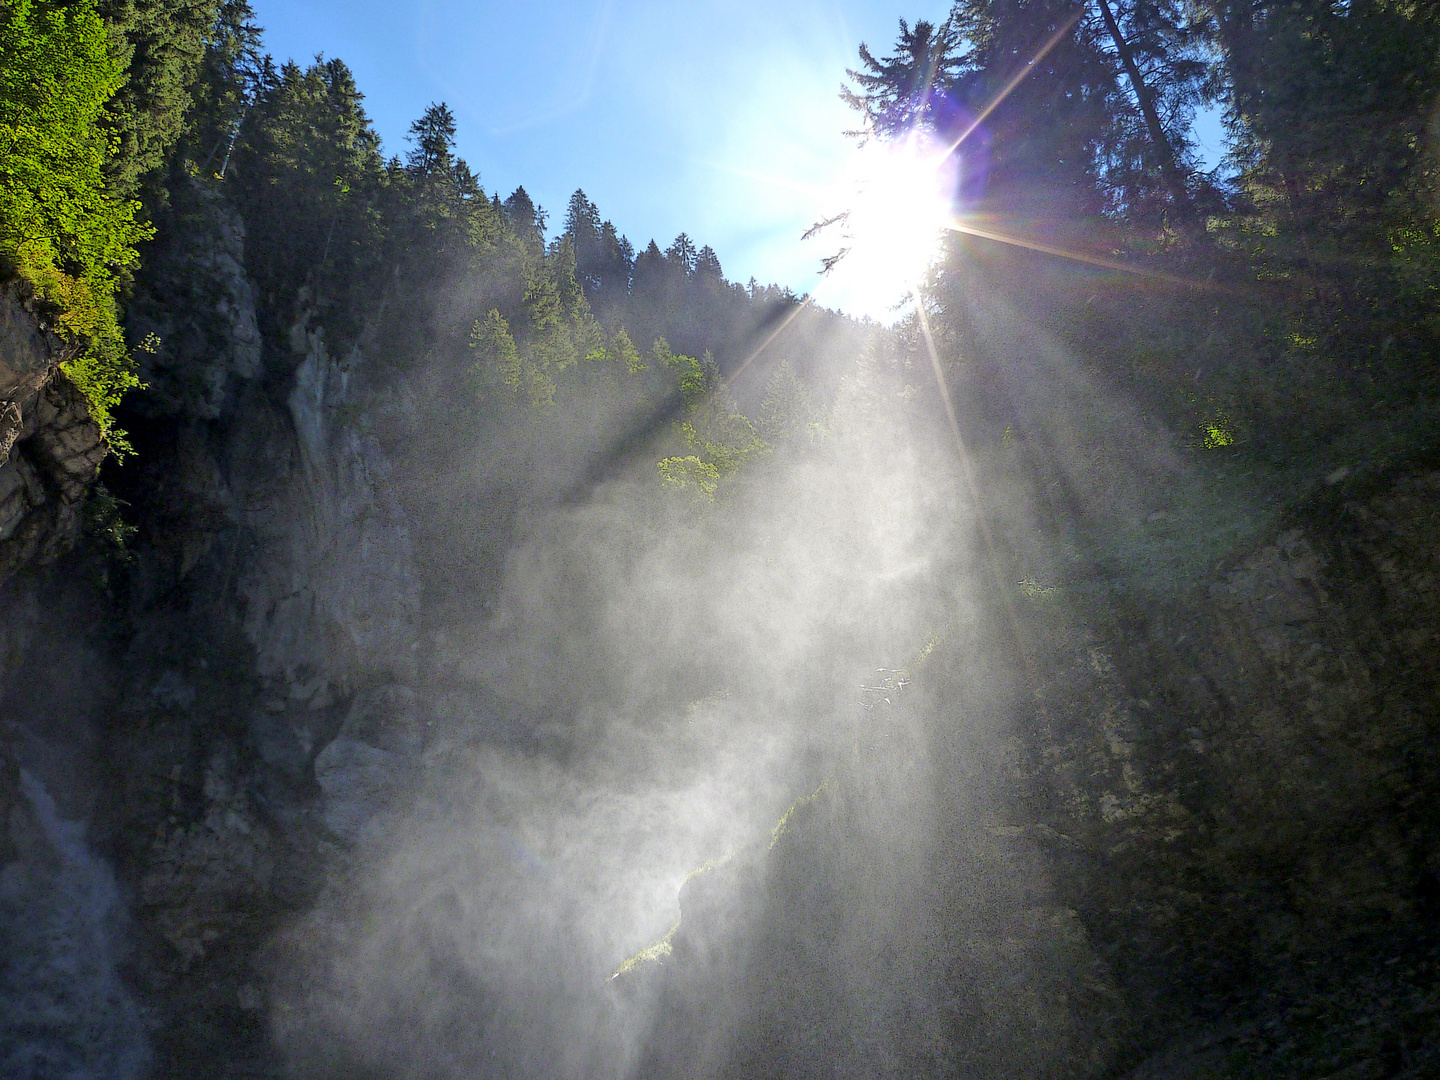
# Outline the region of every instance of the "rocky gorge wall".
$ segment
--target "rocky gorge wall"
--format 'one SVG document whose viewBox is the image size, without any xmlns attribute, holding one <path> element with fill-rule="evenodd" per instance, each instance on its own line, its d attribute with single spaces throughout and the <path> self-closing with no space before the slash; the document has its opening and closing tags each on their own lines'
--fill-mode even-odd
<svg viewBox="0 0 1440 1080">
<path fill-rule="evenodd" d="M 661 1002 L 643 1075 L 803 1075 L 837 1062 L 872 1075 L 1274 1075 L 1421 1076 L 1433 1067 L 1440 1007 L 1432 930 L 1440 885 L 1436 656 L 1440 579 L 1440 472 L 1422 457 L 1324 483 L 1185 581 L 1145 592 L 1073 593 L 1027 577 L 1012 598 L 1031 660 L 997 699 L 970 694 L 962 675 L 1004 647 L 946 640 L 866 714 L 889 742 L 812 796 L 755 854 L 687 881 L 665 966 L 627 975 Z M 82 508 L 103 452 L 98 430 L 57 368 L 66 353 L 17 293 L 0 296 L 0 824 L 0 1072 L 23 1077 L 325 1075 L 279 1049 L 295 1039 L 285 929 L 328 890 L 341 892 L 367 839 L 409 795 L 439 729 L 487 712 L 434 613 L 442 607 L 410 508 L 435 496 L 395 448 L 420 436 L 412 386 L 383 367 L 372 337 L 334 355 L 313 315 L 301 314 L 281 348 L 261 342 L 240 220 L 211 189 L 182 190 L 131 309 L 131 332 L 158 336 L 129 420 L 138 455 L 106 476 L 136 534 L 122 550 L 84 533 Z M 863 810 L 876 791 L 894 805 L 920 796 L 886 772 L 889 753 L 921 763 L 941 816 L 922 846 L 929 900 L 897 888 L 882 826 Z M 858 895 L 883 906 L 870 939 L 848 943 L 895 977 L 887 988 L 802 980 L 845 933 Z M 965 710 L 999 704 L 1010 720 L 1004 741 L 966 735 Z M 760 947 L 725 947 L 739 909 L 760 894 Z M 716 1035 L 706 1001 L 745 1000 L 737 1028 Z M 910 955 L 915 940 L 946 961 L 928 966 Z M 907 1031 L 903 1054 L 886 1043 L 891 1029 Z"/>
<path fill-rule="evenodd" d="M 99 427 L 90 418 L 86 401 L 60 367 L 71 355 L 71 349 L 49 329 L 30 290 L 14 282 L 0 289 L 0 581 L 25 567 L 51 562 L 76 541 L 81 527 L 81 507 L 106 452 Z"/>
<path fill-rule="evenodd" d="M 820 793 L 769 851 L 705 873 L 681 891 L 682 920 L 659 952 L 641 956 L 620 978 L 656 988 L 677 1018 L 662 1026 L 664 1042 L 692 1063 L 716 1052 L 706 1038 L 705 971 L 717 967 L 756 1001 L 749 1028 L 709 1070 L 717 1075 L 798 1075 L 869 1022 L 853 1016 L 835 1027 L 843 995 L 808 1002 L 787 979 L 830 946 L 845 903 L 820 884 L 833 876 L 862 893 L 878 852 L 839 870 L 846 838 L 857 836 L 856 795 L 918 755 L 930 763 L 922 783 L 950 790 L 949 908 L 941 923 L 912 929 L 929 954 L 951 953 L 949 990 L 915 1013 L 901 1063 L 882 1054 L 858 1071 L 870 1075 L 1097 1075 L 1149 1080 L 1213 1077 L 1427 1077 L 1440 1067 L 1440 943 L 1435 930 L 1440 821 L 1435 812 L 1440 691 L 1435 660 L 1440 602 L 1440 473 L 1431 450 L 1408 458 L 1321 474 L 1291 502 L 1255 515 L 1252 533 L 1178 569 L 1152 556 L 1218 514 L 1208 494 L 1186 507 L 1179 481 L 1163 494 L 1173 509 L 1140 514 L 1137 540 L 1088 537 L 1070 525 L 1059 537 L 1009 522 L 1022 481 L 1002 468 L 989 472 L 998 549 L 1021 576 L 1007 603 L 989 598 L 991 632 L 1011 649 L 999 658 L 957 632 L 865 709 L 884 741 L 863 752 L 840 787 Z M 735 945 L 729 889 L 762 904 L 767 955 Z M 1009 661 L 1010 689 L 974 695 L 974 671 Z M 977 709 L 1009 717 L 998 737 L 969 734 Z M 886 908 L 902 924 L 927 902 L 913 893 Z M 658 1056 L 647 1063 L 654 1075 L 687 1074 Z M 875 1010 L 902 980 L 872 990 Z M 986 835 L 978 839 L 959 823 L 979 821 Z"/>
<path fill-rule="evenodd" d="M 1126 1033 L 1112 1065 L 1140 1076 L 1424 1076 L 1436 1067 L 1435 870 L 1440 828 L 1434 809 L 1440 700 L 1435 675 L 1440 474 L 1432 448 L 1420 444 L 1407 455 L 1291 479 L 1288 499 L 1229 478 L 1207 492 L 1177 483 L 1151 496 L 1166 507 L 1089 538 L 1086 559 L 1069 550 L 1079 532 L 1051 542 L 1058 554 L 1015 587 L 1013 605 L 1030 659 L 1011 737 L 994 764 L 1010 794 L 1008 831 L 1041 849 L 1060 903 L 1077 913 L 1124 1006 Z M 1248 523 L 1248 535 L 1234 536 L 1237 516 Z M 1106 514 L 1123 520 L 1125 508 L 1110 503 Z"/>
<path fill-rule="evenodd" d="M 4 308 L 13 451 L 4 470 L 7 567 L 51 566 L 6 577 L 0 675 L 4 783 L 7 975 L 16 991 L 0 1009 L 0 1058 L 8 1075 L 244 1075 L 267 1074 L 266 999 L 258 952 L 278 916 L 304 902 L 327 858 L 347 845 L 385 803 L 399 763 L 416 753 L 414 700 L 419 596 L 408 531 L 379 442 L 364 431 L 363 352 L 333 358 L 319 329 L 297 324 L 286 355 L 262 359 L 251 290 L 243 270 L 243 226 L 214 196 L 198 187 L 184 194 L 178 222 L 161 238 L 131 313 L 135 336 L 157 331 L 163 346 L 145 361 L 146 393 L 131 424 L 138 451 L 114 483 L 138 532 L 122 552 L 91 541 L 65 557 L 80 535 L 80 508 L 101 453 L 98 431 L 53 368 L 63 352 L 7 293 Z M 98 928 L 84 933 L 26 931 L 28 913 L 38 906 Z"/>
</svg>

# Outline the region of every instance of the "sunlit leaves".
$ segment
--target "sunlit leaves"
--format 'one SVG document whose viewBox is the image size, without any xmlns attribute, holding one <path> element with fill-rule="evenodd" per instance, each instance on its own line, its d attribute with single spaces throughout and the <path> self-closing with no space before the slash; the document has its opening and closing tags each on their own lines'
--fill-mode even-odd
<svg viewBox="0 0 1440 1080">
<path fill-rule="evenodd" d="M 693 457 L 714 469 L 717 479 L 735 470 L 748 458 L 764 449 L 766 445 L 719 379 L 718 371 L 708 357 L 702 360 L 674 353 L 663 339 L 658 339 L 652 352 L 657 366 L 668 372 L 676 384 L 682 402 L 682 412 L 674 427 L 674 440 L 693 453 L 682 457 Z"/>
<path fill-rule="evenodd" d="M 124 65 L 110 53 L 109 35 L 90 0 L 64 5 L 14 0 L 0 20 L 0 258 L 27 278 L 58 309 L 57 326 L 84 346 L 66 370 L 88 397 L 95 420 L 108 432 L 114 405 L 138 382 L 115 316 L 115 273 L 138 257 L 134 246 L 152 234 L 137 218 L 139 203 L 115 197 L 104 171 L 113 146 L 100 125 L 106 104 L 124 81 Z M 117 431 L 111 441 L 123 446 Z"/>
<path fill-rule="evenodd" d="M 713 498 L 717 491 L 720 477 L 720 469 L 714 464 L 703 461 L 696 454 L 662 459 L 657 466 L 662 481 L 679 489 L 690 491 L 706 499 Z"/>
</svg>

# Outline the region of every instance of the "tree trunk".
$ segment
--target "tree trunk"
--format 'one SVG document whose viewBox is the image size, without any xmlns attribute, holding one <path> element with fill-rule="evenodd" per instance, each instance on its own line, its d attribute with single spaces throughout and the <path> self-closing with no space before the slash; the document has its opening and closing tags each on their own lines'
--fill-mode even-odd
<svg viewBox="0 0 1440 1080">
<path fill-rule="evenodd" d="M 1155 149 L 1163 182 L 1171 194 L 1177 211 L 1188 223 L 1194 216 L 1187 187 L 1166 134 L 1155 109 L 1152 96 L 1144 82 L 1129 45 L 1123 37 L 1107 0 L 1096 0 L 1107 29 L 1113 41 L 1136 96 Z"/>
</svg>

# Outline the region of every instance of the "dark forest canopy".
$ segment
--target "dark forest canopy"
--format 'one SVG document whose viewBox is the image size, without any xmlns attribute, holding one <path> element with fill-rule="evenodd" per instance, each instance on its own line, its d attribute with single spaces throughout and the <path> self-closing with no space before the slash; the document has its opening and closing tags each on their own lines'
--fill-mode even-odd
<svg viewBox="0 0 1440 1080">
<path fill-rule="evenodd" d="M 955 237 L 926 294 L 939 324 L 963 351 L 971 331 L 964 311 L 978 282 L 1029 301 L 1026 308 L 1191 429 L 1228 415 L 1235 441 L 1269 445 L 1403 417 L 1417 401 L 1431 398 L 1440 314 L 1440 204 L 1435 117 L 1440 106 L 1440 10 L 1433 5 L 1368 0 L 1339 4 L 1326 0 L 1121 0 L 960 0 L 942 24 L 902 22 L 893 52 L 880 57 L 863 45 L 845 97 L 861 114 L 864 132 L 884 137 L 919 126 L 962 145 L 961 209 L 1013 238 L 1169 276 L 1167 286 L 1141 273 L 1112 275 L 1103 286 L 1079 264 L 978 238 Z M 1228 159 L 1212 172 L 1202 169 L 1192 122 L 1200 108 L 1220 108 L 1230 143 Z"/>
<path fill-rule="evenodd" d="M 871 135 L 889 136 L 918 125 L 964 142 L 963 206 L 1024 231 L 1231 288 L 1228 299 L 1194 290 L 1131 303 L 1125 282 L 1081 311 L 1058 293 L 1048 306 L 1057 322 L 1174 374 L 1158 396 L 1250 417 L 1250 431 L 1302 400 L 1317 415 L 1399 380 L 1415 391 L 1429 370 L 1440 319 L 1440 239 L 1433 118 L 1440 95 L 1440 16 L 1432 5 L 1320 0 L 959 0 L 943 23 L 903 22 L 892 53 L 880 57 L 864 45 L 847 95 Z M 438 102 L 413 123 L 405 155 L 385 157 L 350 69 L 338 58 L 277 65 L 262 52 L 261 32 L 245 0 L 10 0 L 0 5 L 0 129 L 10 140 L 0 171 L 0 258 L 59 309 L 61 326 L 89 345 L 71 369 L 104 420 L 137 378 L 116 319 L 146 237 L 179 221 L 169 203 L 187 184 L 219 192 L 245 217 L 247 268 L 259 291 L 264 336 L 276 346 L 304 308 L 339 347 L 358 339 L 387 289 L 420 305 L 455 307 L 438 322 L 415 310 L 414 324 L 461 341 L 493 307 L 522 343 L 563 312 L 640 344 L 663 338 L 682 355 L 711 354 L 722 373 L 744 362 L 754 340 L 801 302 L 783 289 L 727 281 L 714 250 L 682 233 L 668 245 L 633 246 L 580 190 L 564 209 L 559 237 L 546 240 L 547 215 L 524 190 L 492 194 L 455 150 L 455 116 Z M 980 261 L 991 284 L 1016 271 L 1025 288 L 1056 277 L 1052 260 L 958 239 L 926 292 L 942 330 L 963 343 L 962 298 Z M 1232 150 L 1223 169 L 1203 170 L 1192 131 L 1197 109 L 1222 108 Z M 808 309 L 800 322 L 836 328 L 836 317 Z M 452 284 L 470 281 L 470 312 Z M 1177 373 L 1200 371 L 1186 389 Z"/>
</svg>

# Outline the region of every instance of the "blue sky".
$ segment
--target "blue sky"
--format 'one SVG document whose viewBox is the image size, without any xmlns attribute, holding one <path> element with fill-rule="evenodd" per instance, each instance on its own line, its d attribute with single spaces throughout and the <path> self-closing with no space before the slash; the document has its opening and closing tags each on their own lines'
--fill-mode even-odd
<svg viewBox="0 0 1440 1080">
<path fill-rule="evenodd" d="M 852 148 L 841 132 L 854 121 L 836 95 L 862 40 L 884 55 L 896 39 L 899 17 L 943 19 L 949 0 L 732 0 L 722 3 L 678 3 L 653 0 L 556 0 L 534 3 L 416 0 L 402 5 L 372 0 L 251 0 L 276 60 L 338 56 L 351 66 L 388 153 L 404 153 L 406 129 L 431 101 L 445 100 L 457 114 L 459 149 L 488 190 L 507 194 L 521 183 L 550 213 L 552 230 L 559 225 L 570 193 L 580 187 L 639 249 L 653 237 L 664 247 L 681 231 L 715 248 L 730 279 L 778 282 L 803 292 L 815 285 L 824 242 L 800 243 L 800 235 L 826 207 L 817 189 L 834 184 Z"/>
<path fill-rule="evenodd" d="M 447 101 L 457 117 L 459 149 L 489 191 L 507 195 L 520 184 L 550 213 L 551 234 L 559 229 L 570 193 L 580 187 L 639 249 L 654 237 L 664 248 L 681 231 L 715 248 L 730 279 L 775 282 L 805 293 L 816 286 L 821 257 L 834 245 L 828 238 L 802 243 L 799 236 L 819 217 L 836 209 L 834 188 L 853 161 L 853 144 L 841 133 L 855 121 L 837 94 L 863 40 L 880 56 L 891 52 L 900 18 L 942 20 L 950 0 L 735 0 L 695 4 L 654 0 L 553 0 L 529 3 L 468 0 L 251 0 L 276 60 L 339 56 L 352 68 L 388 154 L 404 154 L 406 130 L 431 101 Z M 872 304 L 867 291 L 832 292 L 827 305 L 884 318 L 890 299 Z M 1205 156 L 1218 161 L 1222 145 L 1217 117 L 1209 116 L 1197 126 Z"/>
</svg>

